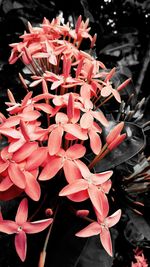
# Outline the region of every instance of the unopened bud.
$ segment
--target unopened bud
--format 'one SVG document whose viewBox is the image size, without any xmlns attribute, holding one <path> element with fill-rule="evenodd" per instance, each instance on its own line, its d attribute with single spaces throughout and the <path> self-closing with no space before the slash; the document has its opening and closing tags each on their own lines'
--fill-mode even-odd
<svg viewBox="0 0 150 267">
<path fill-rule="evenodd" d="M 89 215 L 89 210 L 77 210 L 76 213 L 77 216 L 80 217 L 85 217 Z"/>
</svg>

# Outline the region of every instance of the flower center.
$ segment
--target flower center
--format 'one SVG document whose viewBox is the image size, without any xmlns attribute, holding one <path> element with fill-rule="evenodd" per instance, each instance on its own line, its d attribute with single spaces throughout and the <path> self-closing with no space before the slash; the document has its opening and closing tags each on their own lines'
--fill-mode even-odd
<svg viewBox="0 0 150 267">
<path fill-rule="evenodd" d="M 18 226 L 18 230 L 17 228 L 18 232 L 22 231 L 22 226 Z"/>
</svg>

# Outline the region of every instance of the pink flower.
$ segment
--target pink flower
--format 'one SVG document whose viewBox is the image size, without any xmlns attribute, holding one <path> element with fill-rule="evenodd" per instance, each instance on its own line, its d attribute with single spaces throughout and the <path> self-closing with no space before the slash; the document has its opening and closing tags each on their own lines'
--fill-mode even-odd
<svg viewBox="0 0 150 267">
<path fill-rule="evenodd" d="M 81 237 L 88 237 L 100 234 L 100 239 L 103 246 L 109 255 L 112 256 L 112 247 L 111 236 L 109 231 L 109 227 L 110 228 L 116 224 L 120 219 L 121 215 L 121 211 L 120 209 L 111 215 L 112 216 L 104 217 L 102 218 L 101 216 L 97 217 L 98 221 L 94 221 L 91 223 L 86 227 L 77 233 L 76 232 L 76 236 Z"/>
<path fill-rule="evenodd" d="M 67 185 L 60 191 L 59 195 L 62 196 L 66 196 L 70 198 L 71 200 L 76 201 L 82 201 L 88 198 L 90 198 L 91 201 L 95 209 L 101 214 L 102 212 L 102 206 L 107 205 L 108 205 L 108 201 L 104 190 L 108 187 L 106 186 L 105 188 L 105 183 L 111 176 L 113 172 L 112 171 L 108 171 L 100 173 L 91 173 L 84 163 L 78 160 L 76 163 L 80 170 L 82 175 L 81 178 L 79 178 L 75 180 Z M 104 183 L 104 187 L 103 189 L 103 185 Z"/>
<path fill-rule="evenodd" d="M 75 144 L 75 145 L 69 147 L 66 151 L 62 149 L 61 148 L 57 154 L 53 156 L 48 156 L 46 165 L 44 167 L 39 176 L 39 180 L 48 180 L 54 177 L 58 172 L 61 168 L 63 168 L 67 181 L 70 182 L 77 178 L 81 176 L 78 166 L 75 164 L 75 160 L 83 157 L 86 151 L 85 147 L 84 146 L 79 144 Z"/>
<path fill-rule="evenodd" d="M 49 130 L 50 132 L 48 140 L 48 145 L 49 153 L 50 155 L 54 155 L 60 150 L 62 142 L 62 138 L 64 133 L 65 132 L 69 133 L 73 135 L 81 140 L 86 140 L 87 138 L 87 133 L 81 129 L 80 125 L 79 125 L 76 123 L 70 123 L 69 120 L 68 116 L 64 113 L 60 112 L 58 112 L 55 117 L 56 123 L 57 124 L 54 124 L 50 125 Z"/>
<path fill-rule="evenodd" d="M 28 211 L 28 203 L 26 198 L 24 198 L 21 202 L 19 206 L 16 214 L 15 221 L 5 220 L 1 220 L 0 223 L 0 231 L 4 233 L 11 234 L 16 234 L 15 237 L 15 245 L 16 251 L 18 255 L 22 261 L 25 261 L 27 249 L 27 239 L 26 234 L 32 234 L 40 232 L 47 228 L 51 223 L 52 223 L 53 219 L 46 219 L 33 222 L 31 222 L 27 221 Z"/>
</svg>

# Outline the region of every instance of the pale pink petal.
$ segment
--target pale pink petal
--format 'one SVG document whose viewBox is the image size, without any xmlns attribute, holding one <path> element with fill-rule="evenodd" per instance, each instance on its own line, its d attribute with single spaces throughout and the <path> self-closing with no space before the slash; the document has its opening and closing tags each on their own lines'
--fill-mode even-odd
<svg viewBox="0 0 150 267">
<path fill-rule="evenodd" d="M 28 122 L 33 121 L 37 119 L 41 116 L 41 113 L 39 111 L 33 110 L 34 111 L 30 111 L 23 113 L 21 113 L 21 118 L 23 121 L 27 121 Z"/>
<path fill-rule="evenodd" d="M 8 128 L 4 129 L 6 128 L 1 128 L 0 131 L 1 134 L 7 136 L 7 137 L 11 137 L 15 139 L 21 138 L 21 133 L 18 131 L 14 129 Z"/>
<path fill-rule="evenodd" d="M 80 192 L 88 188 L 88 183 L 83 179 L 77 179 L 77 180 L 70 184 L 69 184 L 62 189 L 59 193 L 59 196 L 65 196 L 70 195 L 75 193 Z"/>
<path fill-rule="evenodd" d="M 54 82 L 53 81 L 51 88 L 51 90 L 53 90 L 57 88 L 62 84 L 63 84 L 63 80 L 59 80 Z"/>
<path fill-rule="evenodd" d="M 41 110 L 48 114 L 52 114 L 53 110 L 53 109 L 49 104 L 43 103 L 39 103 L 34 105 L 37 110 Z"/>
<path fill-rule="evenodd" d="M 101 231 L 101 227 L 97 222 L 93 222 L 86 227 L 80 231 L 75 234 L 76 236 L 81 237 L 90 237 L 96 235 L 98 235 Z"/>
<path fill-rule="evenodd" d="M 117 223 L 118 223 L 119 219 L 120 221 L 121 214 L 121 210 L 120 209 L 118 210 L 110 216 L 105 219 L 105 222 L 108 227 L 112 227 L 113 226 Z"/>
<path fill-rule="evenodd" d="M 0 232 L 6 233 L 9 234 L 13 234 L 17 232 L 17 228 L 18 228 L 17 224 L 13 221 L 7 220 L 4 220 L 0 221 Z"/>
<path fill-rule="evenodd" d="M 40 52 L 38 52 L 34 54 L 33 57 L 34 58 L 47 58 L 48 57 L 48 53 Z"/>
<path fill-rule="evenodd" d="M 94 153 L 94 154 L 98 155 L 100 153 L 102 146 L 101 138 L 100 137 L 96 132 L 91 129 L 89 132 L 90 144 L 90 146 L 92 150 Z"/>
<path fill-rule="evenodd" d="M 3 162 L 1 163 L 0 161 L 0 173 L 1 173 L 7 169 L 9 165 L 9 161 L 5 161 L 7 162 Z"/>
<path fill-rule="evenodd" d="M 54 177 L 57 173 L 62 167 L 63 166 L 62 162 L 62 158 L 58 157 L 55 157 L 49 161 L 41 172 L 41 174 L 39 176 L 39 180 L 48 180 Z"/>
<path fill-rule="evenodd" d="M 54 97 L 54 95 L 49 93 L 41 93 L 43 94 L 39 94 L 32 98 L 33 102 L 37 102 L 44 99 L 46 100 L 47 98 L 47 100 L 55 98 Z"/>
<path fill-rule="evenodd" d="M 16 141 L 12 141 L 9 145 L 8 151 L 11 153 L 15 152 L 23 146 L 26 142 L 27 141 L 23 138 L 20 139 Z"/>
<path fill-rule="evenodd" d="M 7 127 L 5 128 L 9 127 L 7 128 L 13 127 L 19 124 L 20 120 L 20 117 L 16 115 L 17 116 L 12 116 L 8 118 L 7 119 L 3 124 L 3 127 Z M 10 111 L 11 108 L 10 108 L 8 109 L 6 110 L 9 111 Z M 14 106 L 12 108 L 14 111 Z"/>
<path fill-rule="evenodd" d="M 120 103 L 121 103 L 121 99 L 120 95 L 118 91 L 114 89 L 112 89 L 112 93 L 117 101 Z"/>
<path fill-rule="evenodd" d="M 64 113 L 60 112 L 59 111 L 56 115 L 55 119 L 57 124 L 59 123 L 63 123 L 64 124 L 68 122 L 68 116 Z"/>
<path fill-rule="evenodd" d="M 112 92 L 112 87 L 110 86 L 104 86 L 101 90 L 101 96 L 104 97 L 108 97 Z"/>
<path fill-rule="evenodd" d="M 67 149 L 66 154 L 67 157 L 72 159 L 73 160 L 80 158 L 81 158 L 85 155 L 86 151 L 86 148 L 82 145 L 80 144 L 76 144 L 71 146 Z"/>
<path fill-rule="evenodd" d="M 100 186 L 102 186 L 102 190 L 103 190 L 105 194 L 108 194 L 110 190 L 112 185 L 112 181 L 110 180 L 107 181 Z"/>
<path fill-rule="evenodd" d="M 49 57 L 49 62 L 53 65 L 57 65 L 57 56 L 56 58 L 55 54 L 52 53 Z"/>
<path fill-rule="evenodd" d="M 21 103 L 23 107 L 26 106 L 30 99 L 31 99 L 33 92 L 28 92 L 26 96 L 23 98 L 22 103 Z"/>
<path fill-rule="evenodd" d="M 97 211 L 102 217 L 106 217 L 106 216 L 108 213 L 108 206 L 109 208 L 108 200 L 105 194 L 101 191 L 95 186 L 91 184 L 90 184 L 88 189 L 88 193 L 91 201 L 94 207 Z"/>
<path fill-rule="evenodd" d="M 91 126 L 92 128 L 93 121 L 93 117 L 91 113 L 89 112 L 87 112 L 83 114 L 80 120 L 80 122 L 81 128 L 86 129 L 90 128 Z"/>
<path fill-rule="evenodd" d="M 80 92 L 81 97 L 84 99 L 88 99 L 89 100 L 91 96 L 91 86 L 88 84 L 84 83 L 81 87 Z"/>
<path fill-rule="evenodd" d="M 25 174 L 26 182 L 26 186 L 24 190 L 27 195 L 32 199 L 35 201 L 38 201 L 40 197 L 41 193 L 41 189 L 39 184 L 35 178 L 32 174 L 26 171 L 24 174 Z"/>
<path fill-rule="evenodd" d="M 82 178 L 81 172 L 80 171 L 76 164 L 72 161 L 70 160 L 65 160 L 63 167 L 64 172 L 67 182 L 70 183 L 74 182 L 77 179 Z"/>
<path fill-rule="evenodd" d="M 110 234 L 109 229 L 108 229 L 104 227 L 103 227 L 101 232 L 100 235 L 100 239 L 102 244 L 104 248 L 111 257 L 112 257 L 112 243 Z"/>
<path fill-rule="evenodd" d="M 30 141 L 30 138 L 27 127 L 24 121 L 20 120 L 20 129 L 22 133 L 24 138 L 27 142 Z"/>
<path fill-rule="evenodd" d="M 88 132 L 83 129 L 81 129 L 81 127 L 77 124 L 73 124 L 67 123 L 69 124 L 64 125 L 64 130 L 68 133 L 69 133 L 78 138 L 81 140 L 85 140 L 88 139 L 87 133 Z"/>
<path fill-rule="evenodd" d="M 38 148 L 38 143 L 36 142 L 30 142 L 26 143 L 19 149 L 13 154 L 13 160 L 16 162 L 20 162 L 24 160 L 28 157 L 30 156 L 30 154 Z"/>
<path fill-rule="evenodd" d="M 63 128 L 60 126 L 59 126 L 53 130 L 49 135 L 48 142 L 48 150 L 50 155 L 54 155 L 58 152 L 61 147 L 63 132 Z"/>
<path fill-rule="evenodd" d="M 83 190 L 83 191 L 69 195 L 66 197 L 72 201 L 77 202 L 81 202 L 87 200 L 89 197 L 87 190 Z"/>
<path fill-rule="evenodd" d="M 34 151 L 32 153 L 27 159 L 25 169 L 26 167 L 26 170 L 30 171 L 35 169 L 39 167 L 46 159 L 47 157 L 47 147 L 39 147 Z"/>
<path fill-rule="evenodd" d="M 13 183 L 8 176 L 4 178 L 3 178 L 1 182 L 0 180 L 0 189 L 1 193 L 3 191 L 5 191 L 10 188 L 13 184 Z"/>
<path fill-rule="evenodd" d="M 30 83 L 29 87 L 32 87 L 36 86 L 42 82 L 42 77 L 41 79 L 33 81 L 34 82 Z"/>
<path fill-rule="evenodd" d="M 25 187 L 25 178 L 23 172 L 22 172 L 17 164 L 13 162 L 11 162 L 8 169 L 8 173 L 11 180 L 15 185 L 22 189 L 26 188 Z"/>
<path fill-rule="evenodd" d="M 24 262 L 26 257 L 27 245 L 26 235 L 24 231 L 20 231 L 16 234 L 15 239 L 15 245 L 16 251 L 21 260 Z"/>
<path fill-rule="evenodd" d="M 21 226 L 24 222 L 26 222 L 28 215 L 28 202 L 27 198 L 25 198 L 20 202 L 16 215 L 15 220 L 17 224 Z"/>
<path fill-rule="evenodd" d="M 105 182 L 112 176 L 113 172 L 114 171 L 105 171 L 107 172 L 97 173 L 93 174 L 92 179 L 92 180 L 95 185 L 99 185 L 104 183 Z"/>
<path fill-rule="evenodd" d="M 108 127 L 109 123 L 105 116 L 104 116 L 103 112 L 99 110 L 100 111 L 91 111 L 92 114 L 95 119 L 97 119 L 100 123 L 106 127 Z"/>
<path fill-rule="evenodd" d="M 32 222 L 25 222 L 23 225 L 23 230 L 28 234 L 38 233 L 42 231 L 48 227 L 53 221 L 53 219 L 51 218 L 49 219 L 48 219 Z"/>
<path fill-rule="evenodd" d="M 86 178 L 91 176 L 91 173 L 89 169 L 86 165 L 86 164 L 84 163 L 80 160 L 76 160 L 76 162 L 75 160 L 76 164 L 78 167 L 83 177 Z"/>
</svg>

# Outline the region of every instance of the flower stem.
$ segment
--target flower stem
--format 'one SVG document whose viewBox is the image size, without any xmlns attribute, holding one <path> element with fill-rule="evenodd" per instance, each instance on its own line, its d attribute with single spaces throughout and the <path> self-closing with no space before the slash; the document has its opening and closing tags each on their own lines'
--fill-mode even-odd
<svg viewBox="0 0 150 267">
<path fill-rule="evenodd" d="M 40 253 L 40 257 L 38 267 L 44 267 L 46 258 L 46 251 L 49 239 L 52 229 L 58 210 L 59 206 L 58 204 L 57 206 L 54 214 L 53 221 L 50 226 L 45 240 L 42 252 Z"/>
<path fill-rule="evenodd" d="M 109 151 L 107 147 L 107 144 L 105 144 L 100 152 L 93 160 L 92 162 L 91 160 L 91 162 L 88 166 L 89 169 L 92 169 L 98 161 L 100 161 Z"/>
</svg>

